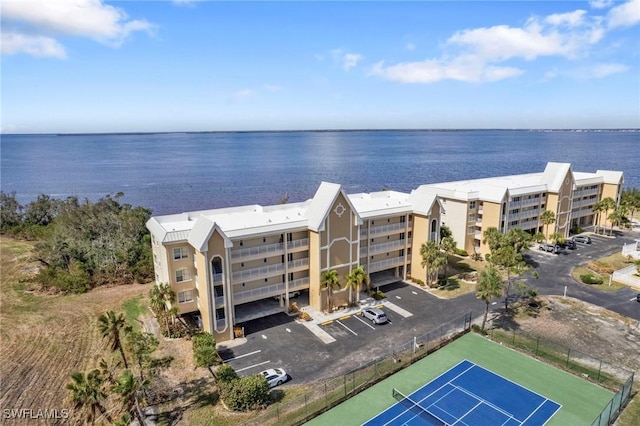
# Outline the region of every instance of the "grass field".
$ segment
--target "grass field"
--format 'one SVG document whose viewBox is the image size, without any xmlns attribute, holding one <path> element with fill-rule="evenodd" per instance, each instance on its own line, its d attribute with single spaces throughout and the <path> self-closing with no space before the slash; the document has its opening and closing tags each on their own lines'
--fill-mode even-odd
<svg viewBox="0 0 640 426">
<path fill-rule="evenodd" d="M 395 403 L 391 391 L 393 387 L 408 395 L 465 358 L 548 398 L 560 403 L 562 407 L 546 425 L 552 426 L 590 424 L 613 396 L 613 393 L 579 378 L 486 339 L 474 333 L 469 333 L 431 355 L 352 398 L 309 422 L 310 426 L 349 425 L 360 425 Z"/>
</svg>

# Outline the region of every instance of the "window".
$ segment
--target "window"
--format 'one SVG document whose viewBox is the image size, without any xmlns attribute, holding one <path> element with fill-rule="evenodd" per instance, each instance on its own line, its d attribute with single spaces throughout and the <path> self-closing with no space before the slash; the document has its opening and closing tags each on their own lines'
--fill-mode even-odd
<svg viewBox="0 0 640 426">
<path fill-rule="evenodd" d="M 411 247 L 408 247 L 407 250 L 407 255 L 411 255 Z"/>
<path fill-rule="evenodd" d="M 266 238 L 263 237 L 262 242 L 265 243 L 266 243 Z"/>
<path fill-rule="evenodd" d="M 475 226 L 469 226 L 467 229 L 467 234 L 474 234 L 475 232 Z"/>
<path fill-rule="evenodd" d="M 476 220 L 476 214 L 473 214 L 473 213 L 469 215 L 469 217 L 468 221 L 471 222 L 475 222 Z"/>
<path fill-rule="evenodd" d="M 176 260 L 183 259 L 188 257 L 188 249 L 184 247 L 176 247 L 178 248 L 173 248 L 173 254 L 174 260 Z"/>
<path fill-rule="evenodd" d="M 243 240 L 240 240 L 239 244 L 242 248 L 243 244 Z"/>
<path fill-rule="evenodd" d="M 476 201 L 471 201 L 469 204 L 469 208 L 471 209 L 475 209 L 476 207 Z"/>
<path fill-rule="evenodd" d="M 401 237 L 398 239 L 403 240 L 405 239 L 405 233 L 401 233 L 400 236 Z"/>
<path fill-rule="evenodd" d="M 175 274 L 176 282 L 180 282 L 187 281 L 191 279 L 189 273 L 190 272 L 186 269 L 180 269 L 175 271 Z"/>
<path fill-rule="evenodd" d="M 287 256 L 287 258 L 289 262 L 293 261 L 293 253 L 288 253 Z"/>
<path fill-rule="evenodd" d="M 181 303 L 186 303 L 193 302 L 193 291 L 191 290 L 186 290 L 188 291 L 184 291 L 178 292 L 178 303 L 183 304 Z"/>
<path fill-rule="evenodd" d="M 405 223 L 406 219 L 406 216 L 401 216 L 400 219 L 400 223 Z"/>
<path fill-rule="evenodd" d="M 515 226 L 519 223 L 518 222 L 516 219 L 515 221 L 511 221 L 510 224 L 510 226 Z"/>
<path fill-rule="evenodd" d="M 404 249 L 400 249 L 402 250 L 399 250 L 399 255 L 397 256 L 401 257 L 404 256 Z"/>
<path fill-rule="evenodd" d="M 265 259 L 264 257 L 264 263 L 268 262 L 267 261 L 266 257 Z"/>
</svg>

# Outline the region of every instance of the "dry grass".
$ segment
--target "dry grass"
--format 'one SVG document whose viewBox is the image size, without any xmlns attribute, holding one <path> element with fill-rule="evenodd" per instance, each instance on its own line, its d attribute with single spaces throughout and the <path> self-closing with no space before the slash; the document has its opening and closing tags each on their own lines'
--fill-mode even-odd
<svg viewBox="0 0 640 426">
<path fill-rule="evenodd" d="M 2 270 L 0 281 L 0 291 L 2 302 L 0 313 L 1 334 L 2 342 L 0 350 L 0 405 L 4 409 L 54 409 L 71 408 L 66 400 L 67 393 L 65 387 L 72 371 L 85 370 L 95 366 L 104 352 L 104 344 L 97 331 L 96 324 L 97 316 L 109 309 L 121 310 L 124 301 L 149 291 L 146 285 L 133 285 L 98 289 L 82 295 L 42 295 L 28 291 L 28 280 L 37 270 L 37 265 L 29 262 L 33 244 L 0 237 L 0 263 Z M 79 420 L 79 414 L 71 411 L 72 420 Z"/>
<path fill-rule="evenodd" d="M 616 291 L 626 286 L 622 283 L 613 281 L 609 285 L 609 276 L 613 271 L 627 267 L 634 263 L 618 253 L 611 254 L 612 255 L 591 261 L 585 266 L 580 266 L 573 269 L 572 276 L 576 281 L 582 283 L 580 277 L 581 275 L 590 274 L 603 279 L 603 284 L 596 285 L 590 284 L 583 284 L 585 285 L 589 285 L 589 287 L 603 291 Z"/>
</svg>

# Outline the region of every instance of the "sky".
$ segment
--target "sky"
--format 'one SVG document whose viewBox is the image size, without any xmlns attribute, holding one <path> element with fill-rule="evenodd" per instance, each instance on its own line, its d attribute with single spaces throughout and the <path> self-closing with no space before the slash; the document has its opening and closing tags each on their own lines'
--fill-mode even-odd
<svg viewBox="0 0 640 426">
<path fill-rule="evenodd" d="M 230 2 L 207 1 L 1 0 L 1 133 L 175 132 L 194 131 L 349 129 L 435 129 L 640 128 L 640 0 L 542 1 L 420 1 L 401 2 L 369 1 L 341 2 L 334 1 Z"/>
</svg>

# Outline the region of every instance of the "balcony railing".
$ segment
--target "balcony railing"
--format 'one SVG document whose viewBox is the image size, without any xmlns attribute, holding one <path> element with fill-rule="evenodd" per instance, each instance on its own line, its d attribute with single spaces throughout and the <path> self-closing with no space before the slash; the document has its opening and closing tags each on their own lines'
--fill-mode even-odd
<svg viewBox="0 0 640 426">
<path fill-rule="evenodd" d="M 407 222 L 401 222 L 399 223 L 390 224 L 378 226 L 371 226 L 369 235 L 367 232 L 366 228 L 360 230 L 360 238 L 372 237 L 390 234 L 399 232 L 406 229 Z"/>
<path fill-rule="evenodd" d="M 277 264 L 237 271 L 232 274 L 232 281 L 235 282 L 251 280 L 273 276 L 285 273 L 284 263 L 279 263 Z M 308 267 L 309 263 L 309 258 L 304 258 L 291 261 L 289 261 L 287 265 L 289 270 L 300 270 Z"/>
<path fill-rule="evenodd" d="M 231 256 L 232 260 L 237 260 L 249 257 L 256 256 L 260 257 L 267 254 L 284 254 L 284 243 L 275 243 L 271 244 L 253 247 L 239 249 L 231 251 Z"/>
<path fill-rule="evenodd" d="M 221 273 L 214 273 L 213 276 L 213 284 L 222 283 L 223 279 L 223 274 Z"/>
<path fill-rule="evenodd" d="M 366 268 L 366 273 L 371 273 L 395 267 L 404 265 L 404 256 L 398 256 L 400 257 L 395 257 L 387 259 L 380 261 L 370 263 Z"/>
<path fill-rule="evenodd" d="M 410 237 L 409 239 L 399 240 L 378 244 L 373 244 L 369 247 L 369 251 L 367 251 L 367 247 L 360 247 L 360 257 L 366 257 L 368 253 L 370 255 L 397 250 L 405 248 L 405 243 L 411 245 L 412 240 Z"/>
<path fill-rule="evenodd" d="M 595 188 L 593 189 L 579 189 L 573 192 L 573 197 L 582 197 L 592 195 L 598 195 L 599 193 L 599 188 Z"/>
<path fill-rule="evenodd" d="M 287 248 L 288 250 L 301 248 L 302 249 L 308 249 L 309 245 L 309 242 L 308 238 L 302 238 L 304 239 L 299 239 L 287 242 Z"/>
<path fill-rule="evenodd" d="M 534 220 L 522 221 L 519 225 L 519 227 L 523 229 L 527 229 L 532 227 L 536 227 L 538 224 L 538 220 L 536 219 Z"/>
<path fill-rule="evenodd" d="M 286 291 L 285 283 L 278 283 L 274 284 L 249 290 L 234 293 L 234 304 L 238 304 L 261 299 L 278 296 L 285 293 Z M 304 289 L 309 287 L 309 277 L 306 277 L 298 279 L 289 282 L 289 291 Z"/>
</svg>

